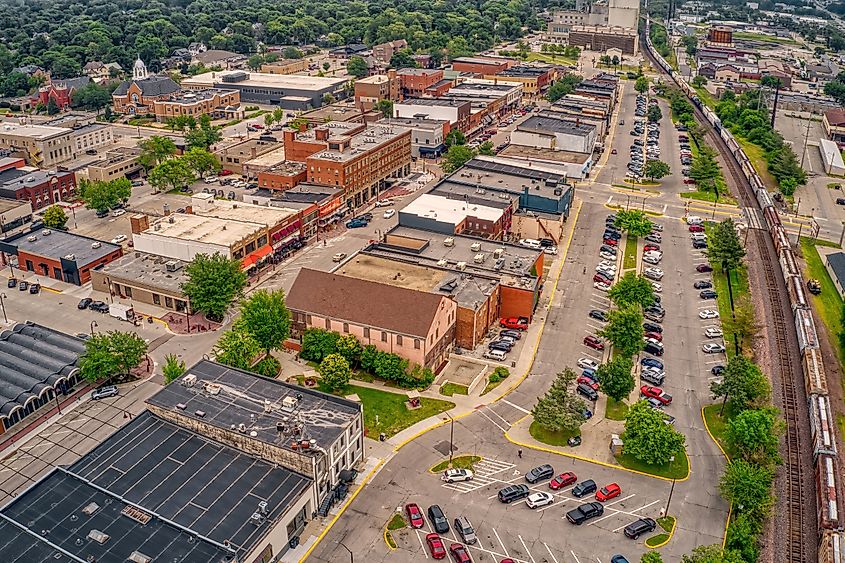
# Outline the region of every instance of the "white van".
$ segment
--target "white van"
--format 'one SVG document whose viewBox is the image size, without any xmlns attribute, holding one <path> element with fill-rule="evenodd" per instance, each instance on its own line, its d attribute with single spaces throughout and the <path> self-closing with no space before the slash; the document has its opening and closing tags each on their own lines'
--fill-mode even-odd
<svg viewBox="0 0 845 563">
<path fill-rule="evenodd" d="M 692 241 L 705 241 L 706 243 L 707 238 L 706 233 L 697 232 L 695 233 L 691 233 L 690 236 Z"/>
<path fill-rule="evenodd" d="M 703 220 L 701 217 L 692 215 L 692 216 L 687 216 L 686 221 L 688 225 L 699 225 L 703 224 Z"/>
<path fill-rule="evenodd" d="M 503 362 L 506 360 L 506 352 L 499 350 L 495 349 L 491 350 L 484 351 L 483 357 L 489 359 L 496 361 Z"/>
<path fill-rule="evenodd" d="M 542 246 L 540 241 L 535 239 L 521 239 L 519 242 L 520 245 L 524 247 L 533 249 L 537 250 L 541 250 Z"/>
</svg>

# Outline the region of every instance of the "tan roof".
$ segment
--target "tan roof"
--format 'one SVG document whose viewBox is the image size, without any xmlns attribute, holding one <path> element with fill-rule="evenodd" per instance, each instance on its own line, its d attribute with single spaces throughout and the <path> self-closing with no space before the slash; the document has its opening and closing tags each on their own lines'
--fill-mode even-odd
<svg viewBox="0 0 845 563">
<path fill-rule="evenodd" d="M 286 299 L 286 304 L 291 310 L 314 314 L 403 334 L 422 337 L 427 336 L 441 302 L 445 297 L 427 292 L 417 291 L 371 281 L 303 268 L 298 275 Z"/>
</svg>

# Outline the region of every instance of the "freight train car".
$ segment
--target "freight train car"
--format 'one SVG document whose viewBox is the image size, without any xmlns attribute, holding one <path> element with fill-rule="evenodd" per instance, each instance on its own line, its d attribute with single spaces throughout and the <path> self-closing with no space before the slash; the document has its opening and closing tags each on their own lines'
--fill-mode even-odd
<svg viewBox="0 0 845 563">
<path fill-rule="evenodd" d="M 802 359 L 806 391 L 808 396 L 816 395 L 828 396 L 828 388 L 824 366 L 821 357 L 821 353 L 819 349 L 809 348 L 802 353 Z"/>
<path fill-rule="evenodd" d="M 816 479 L 817 483 L 816 490 L 817 496 L 818 518 L 820 529 L 831 530 L 841 530 L 842 526 L 838 503 L 838 493 L 835 457 L 825 454 L 819 454 L 816 466 Z"/>
<path fill-rule="evenodd" d="M 828 396 L 811 395 L 808 400 L 808 406 L 810 417 L 810 424 L 812 437 L 814 446 L 813 453 L 814 461 L 818 461 L 820 455 L 827 455 L 835 457 L 837 453 L 833 426 L 833 422 Z"/>
</svg>

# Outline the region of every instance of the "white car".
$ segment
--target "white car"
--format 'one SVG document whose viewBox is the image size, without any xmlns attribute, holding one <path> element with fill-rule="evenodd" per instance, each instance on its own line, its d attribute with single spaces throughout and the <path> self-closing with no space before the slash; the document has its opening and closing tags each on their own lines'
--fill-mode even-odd
<svg viewBox="0 0 845 563">
<path fill-rule="evenodd" d="M 347 255 L 346 253 L 340 252 L 333 255 L 333 262 L 341 262 Z"/>
<path fill-rule="evenodd" d="M 613 254 L 609 252 L 605 251 L 601 251 L 599 255 L 602 258 L 608 260 L 615 260 L 616 256 Z"/>
<path fill-rule="evenodd" d="M 590 358 L 582 357 L 577 362 L 578 367 L 585 369 L 591 369 L 596 370 L 599 366 L 598 362 Z"/>
<path fill-rule="evenodd" d="M 218 177 L 214 176 L 209 177 L 205 178 L 204 182 L 207 184 L 211 184 L 219 182 L 218 181 Z"/>
<path fill-rule="evenodd" d="M 610 287 L 609 285 L 602 282 L 594 282 L 594 288 L 599 290 L 605 292 L 609 291 Z"/>
<path fill-rule="evenodd" d="M 460 482 L 464 481 L 468 481 L 472 480 L 474 475 L 472 471 L 468 469 L 447 469 L 440 479 L 448 483 Z"/>
<path fill-rule="evenodd" d="M 386 199 L 382 200 L 378 200 L 375 204 L 376 207 L 388 207 L 393 205 L 393 201 L 390 199 Z"/>
<path fill-rule="evenodd" d="M 547 246 L 549 247 L 544 247 L 544 253 L 550 255 L 557 255 L 558 252 L 557 247 L 553 246 Z"/>
<path fill-rule="evenodd" d="M 707 240 L 707 235 L 703 233 L 691 233 L 690 237 L 692 241 L 702 241 L 706 242 Z"/>
<path fill-rule="evenodd" d="M 686 218 L 686 223 L 689 225 L 700 225 L 703 223 L 703 219 L 701 217 L 692 215 Z"/>
<path fill-rule="evenodd" d="M 552 494 L 545 492 L 539 492 L 529 495 L 526 500 L 526 503 L 529 508 L 533 509 L 551 504 L 554 500 L 554 496 Z"/>
<path fill-rule="evenodd" d="M 705 336 L 709 338 L 713 338 L 722 337 L 723 333 L 722 329 L 716 327 L 712 327 L 705 330 Z"/>
<path fill-rule="evenodd" d="M 602 265 L 596 266 L 596 272 L 604 274 L 611 278 L 615 277 L 617 271 L 616 267 L 612 266 Z"/>
<path fill-rule="evenodd" d="M 662 269 L 654 267 L 649 267 L 644 269 L 644 276 L 650 279 L 655 280 L 661 280 L 664 275 L 664 273 Z"/>
<path fill-rule="evenodd" d="M 725 352 L 725 348 L 722 344 L 716 343 L 706 343 L 702 345 L 703 352 L 708 353 L 720 353 Z"/>
<path fill-rule="evenodd" d="M 647 253 L 643 255 L 643 261 L 647 263 L 655 265 L 659 264 L 662 258 L 662 254 L 657 254 Z"/>
<path fill-rule="evenodd" d="M 126 240 L 127 240 L 127 236 L 122 234 L 115 237 L 111 240 L 111 243 L 115 244 L 119 244 Z"/>
<path fill-rule="evenodd" d="M 663 231 L 663 227 L 661 224 L 653 223 L 652 224 L 652 231 L 662 232 Z"/>
<path fill-rule="evenodd" d="M 719 317 L 718 311 L 711 309 L 704 309 L 699 312 L 700 319 L 706 320 L 710 319 L 714 319 Z"/>
<path fill-rule="evenodd" d="M 649 366 L 643 366 L 641 373 L 648 373 L 652 377 L 661 379 L 665 379 L 665 371 L 655 367 Z"/>
<path fill-rule="evenodd" d="M 127 212 L 123 209 L 116 209 L 112 212 L 112 216 L 114 217 L 118 217 L 126 213 Z"/>
<path fill-rule="evenodd" d="M 651 280 L 648 281 L 650 281 L 654 291 L 659 293 L 662 292 L 662 286 L 661 284 Z"/>
<path fill-rule="evenodd" d="M 389 219 L 393 217 L 396 213 L 395 209 L 389 209 L 384 212 L 383 216 L 385 219 Z"/>
</svg>

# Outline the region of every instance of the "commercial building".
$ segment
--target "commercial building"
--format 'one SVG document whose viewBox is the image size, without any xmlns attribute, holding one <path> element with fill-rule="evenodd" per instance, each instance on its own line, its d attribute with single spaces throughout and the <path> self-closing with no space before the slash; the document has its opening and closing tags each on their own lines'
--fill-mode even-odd
<svg viewBox="0 0 845 563">
<path fill-rule="evenodd" d="M 346 97 L 344 86 L 346 79 L 300 75 L 287 75 L 238 71 L 224 71 L 222 72 L 210 72 L 184 79 L 181 84 L 182 88 L 192 90 L 200 90 L 214 88 L 239 91 L 241 102 L 275 105 L 287 110 L 306 110 L 321 107 L 324 94 L 331 94 L 336 100 Z"/>
<path fill-rule="evenodd" d="M 426 94 L 428 89 L 443 79 L 443 71 L 438 69 L 418 68 L 404 68 L 397 71 L 397 75 L 400 80 L 401 93 L 405 97 L 420 97 Z"/>
<path fill-rule="evenodd" d="M 452 62 L 452 70 L 459 72 L 470 73 L 484 75 L 493 75 L 504 71 L 516 64 L 516 60 L 502 57 L 457 57 Z"/>
<path fill-rule="evenodd" d="M 28 201 L 0 198 L 0 234 L 5 235 L 23 230 L 28 229 L 33 220 L 33 211 L 31 203 Z"/>
<path fill-rule="evenodd" d="M 509 68 L 494 75 L 486 75 L 485 79 L 509 82 L 521 83 L 523 96 L 525 100 L 534 100 L 543 95 L 550 85 L 552 81 L 555 71 L 551 65 L 541 67 L 524 65 L 517 65 Z"/>
<path fill-rule="evenodd" d="M 218 144 L 218 148 L 214 152 L 220 161 L 222 168 L 249 177 L 255 177 L 256 174 L 251 174 L 246 165 L 247 162 L 252 161 L 258 157 L 282 147 L 281 143 L 277 141 L 259 137 L 236 142 L 232 144 L 222 146 Z"/>
<path fill-rule="evenodd" d="M 272 191 L 265 189 L 260 189 L 244 194 L 243 201 L 259 205 L 275 206 L 299 209 L 303 217 L 303 237 L 307 239 L 314 235 L 319 231 L 328 229 L 340 221 L 350 211 L 346 204 L 343 189 L 307 183 L 299 183 L 294 188 L 284 191 Z"/>
<path fill-rule="evenodd" d="M 286 162 L 286 152 L 283 145 L 278 146 L 267 152 L 260 154 L 253 159 L 248 160 L 242 163 L 243 175 L 251 179 L 255 179 L 262 172 Z"/>
<path fill-rule="evenodd" d="M 412 118 L 393 118 L 382 121 L 392 126 L 406 128 L 411 132 L 411 155 L 415 158 L 437 158 L 446 150 L 445 139 L 451 129 L 449 120 L 444 120 L 410 117 Z"/>
<path fill-rule="evenodd" d="M 79 339 L 44 326 L 27 321 L 0 333 L 0 353 L 3 368 L 0 374 L 0 435 L 33 418 L 42 407 L 53 404 L 57 397 L 69 394 L 80 381 L 78 370 L 78 359 L 85 350 L 84 343 Z"/>
<path fill-rule="evenodd" d="M 0 197 L 16 200 L 20 202 L 29 202 L 34 210 L 38 210 L 60 201 L 66 201 L 73 198 L 76 190 L 76 180 L 73 172 L 63 171 L 42 170 L 28 167 L 13 168 L 0 172 Z"/>
<path fill-rule="evenodd" d="M 258 172 L 258 187 L 274 191 L 283 191 L 288 190 L 301 183 L 306 181 L 307 177 L 307 168 L 304 163 L 295 161 L 283 160 L 283 161 L 264 170 Z"/>
<path fill-rule="evenodd" d="M 707 36 L 707 41 L 712 44 L 733 45 L 733 30 L 730 26 L 714 25 L 708 29 Z"/>
<path fill-rule="evenodd" d="M 3 121 L 0 125 L 0 149 L 5 149 L 25 159 L 29 165 L 50 168 L 77 157 L 77 152 L 72 130 L 68 128 L 28 124 L 24 125 L 14 122 Z"/>
<path fill-rule="evenodd" d="M 564 175 L 568 180 L 572 179 L 577 180 L 588 178 L 594 164 L 593 153 L 572 152 L 563 150 L 532 147 L 514 144 L 510 144 L 496 154 L 496 161 L 499 162 L 521 166 L 531 165 L 540 169 L 558 173 Z"/>
<path fill-rule="evenodd" d="M 843 160 L 841 152 L 838 146 L 835 142 L 824 139 L 819 139 L 819 147 L 826 174 L 840 176 L 845 175 L 845 163 Z"/>
<path fill-rule="evenodd" d="M 491 206 L 459 199 L 450 198 L 434 193 L 427 193 L 415 199 L 399 211 L 399 225 L 450 235 L 463 234 L 492 239 L 501 240 L 510 223 L 513 210 L 511 206 Z"/>
<path fill-rule="evenodd" d="M 609 100 L 594 99 L 586 96 L 571 94 L 535 114 L 542 117 L 553 117 L 578 122 L 596 127 L 596 138 L 601 139 L 606 135 L 609 129 L 611 113 Z"/>
<path fill-rule="evenodd" d="M 409 48 L 406 39 L 398 39 L 381 44 L 374 45 L 372 49 L 372 54 L 378 62 L 388 64 L 396 52 Z"/>
<path fill-rule="evenodd" d="M 157 122 L 165 122 L 169 119 L 182 116 L 191 116 L 197 118 L 207 114 L 214 119 L 239 119 L 244 117 L 244 111 L 240 106 L 240 93 L 236 90 L 225 90 L 210 88 L 211 89 L 180 92 L 170 95 L 167 99 L 153 101 L 153 111 Z"/>
<path fill-rule="evenodd" d="M 834 249 L 826 250 L 822 250 L 825 266 L 833 281 L 841 297 L 845 300 L 845 253 Z"/>
<path fill-rule="evenodd" d="M 400 80 L 397 75 L 395 70 L 389 70 L 386 75 L 376 75 L 356 80 L 354 86 L 354 91 L 355 105 L 358 110 L 363 112 L 372 110 L 380 100 L 398 101 L 400 98 Z"/>
<path fill-rule="evenodd" d="M 573 26 L 569 32 L 568 37 L 569 44 L 583 49 L 603 52 L 613 48 L 619 49 L 626 55 L 636 55 L 639 51 L 639 40 L 636 28 L 592 26 Z"/>
<path fill-rule="evenodd" d="M 12 256 L 16 257 L 18 268 L 27 271 L 75 285 L 82 285 L 90 281 L 92 269 L 100 268 L 123 255 L 122 246 L 63 231 L 40 227 L 34 230 L 16 234 L 0 241 L 0 250 L 3 254 L 3 264 L 7 263 L 8 257 Z"/>
<path fill-rule="evenodd" d="M 824 112 L 822 121 L 828 139 L 841 144 L 845 143 L 845 109 L 841 108 L 836 108 Z"/>
<path fill-rule="evenodd" d="M 299 72 L 304 72 L 308 70 L 309 60 L 306 58 L 302 58 L 298 59 L 282 59 L 269 63 L 263 64 L 260 68 L 261 73 L 273 74 L 280 74 L 284 75 L 293 74 Z"/>
<path fill-rule="evenodd" d="M 141 171 L 142 167 L 138 161 L 140 149 L 136 147 L 118 147 L 106 152 L 101 158 L 74 170 L 77 180 L 86 179 L 90 181 L 110 181 L 118 178 L 129 177 Z"/>
<path fill-rule="evenodd" d="M 111 146 L 114 142 L 112 131 L 112 127 L 102 124 L 92 123 L 73 128 L 72 136 L 75 144 L 76 152 L 80 154 L 87 151 L 91 151 L 104 146 Z"/>
<path fill-rule="evenodd" d="M 570 31 L 577 26 L 616 27 L 626 28 L 636 31 L 638 27 L 640 6 L 638 0 L 576 0 L 575 10 L 557 10 L 553 12 L 552 17 L 547 29 L 547 38 L 554 42 L 565 42 Z"/>
<path fill-rule="evenodd" d="M 310 127 L 316 127 L 331 122 L 342 122 L 365 123 L 365 116 L 370 116 L 355 107 L 354 100 L 347 100 L 324 106 L 299 114 L 298 118 L 307 120 Z M 381 111 L 377 114 L 381 117 Z"/>
<path fill-rule="evenodd" d="M 292 336 L 299 337 L 309 328 L 318 328 L 353 335 L 364 345 L 373 345 L 379 350 L 399 355 L 414 364 L 433 369 L 441 367 L 454 345 L 456 309 L 455 303 L 443 296 L 310 269 L 302 268 L 285 301 L 292 314 Z"/>
<path fill-rule="evenodd" d="M 166 99 L 173 94 L 179 92 L 181 86 L 168 76 L 149 75 L 144 63 L 138 58 L 133 67 L 133 79 L 122 82 L 112 93 L 113 110 L 120 114 L 152 114 L 154 110 L 154 102 Z"/>
<path fill-rule="evenodd" d="M 91 272 L 92 289 L 106 294 L 102 299 L 108 300 L 108 296 L 130 300 L 134 303 L 143 303 L 177 312 L 186 312 L 190 309 L 189 300 L 180 287 L 188 280 L 185 270 L 186 263 L 182 261 L 160 256 L 134 251 L 111 262 L 102 268 Z"/>
<path fill-rule="evenodd" d="M 413 98 L 394 104 L 394 117 L 403 118 L 411 118 L 420 117 L 430 119 L 447 120 L 452 128 L 456 128 L 464 132 L 468 132 L 470 128 L 470 119 L 472 107 L 471 102 L 458 100 L 439 98 Z"/>
<path fill-rule="evenodd" d="M 191 62 L 195 64 L 201 64 L 206 67 L 212 67 L 233 68 L 246 61 L 246 56 L 232 51 L 217 49 L 207 49 L 192 55 Z"/>
<path fill-rule="evenodd" d="M 581 153 L 592 153 L 596 142 L 596 126 L 581 123 L 577 119 L 573 121 L 552 117 L 545 117 L 533 115 L 517 126 L 516 130 L 512 132 L 510 140 L 511 144 L 540 148 L 555 149 Z"/>
</svg>

